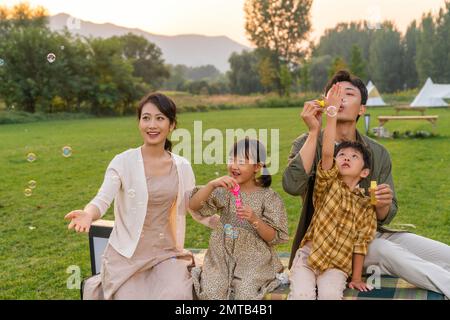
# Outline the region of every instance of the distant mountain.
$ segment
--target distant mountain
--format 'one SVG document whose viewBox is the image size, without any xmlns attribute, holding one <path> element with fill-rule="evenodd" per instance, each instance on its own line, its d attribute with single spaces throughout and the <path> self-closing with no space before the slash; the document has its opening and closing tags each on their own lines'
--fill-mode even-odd
<svg viewBox="0 0 450 320">
<path fill-rule="evenodd" d="M 49 18 L 49 26 L 51 30 L 58 31 L 63 30 L 66 26 L 71 33 L 86 36 L 90 36 L 104 38 L 115 36 L 120 36 L 131 32 L 131 33 L 142 36 L 154 43 L 161 49 L 166 63 L 173 64 L 182 64 L 193 67 L 210 64 L 212 64 L 222 72 L 229 70 L 229 66 L 228 59 L 233 52 L 239 52 L 252 49 L 236 42 L 225 36 L 182 35 L 172 36 L 157 35 L 138 29 L 132 29 L 115 25 L 110 23 L 98 24 L 73 18 L 67 14 L 61 13 Z"/>
</svg>

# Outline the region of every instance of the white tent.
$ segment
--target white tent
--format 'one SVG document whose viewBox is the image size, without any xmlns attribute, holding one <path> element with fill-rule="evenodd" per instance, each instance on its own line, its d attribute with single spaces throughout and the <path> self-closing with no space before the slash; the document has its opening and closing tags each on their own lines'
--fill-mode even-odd
<svg viewBox="0 0 450 320">
<path fill-rule="evenodd" d="M 386 105 L 381 96 L 379 92 L 375 86 L 370 80 L 367 86 L 368 96 L 368 100 L 366 104 L 366 106 L 384 106 Z"/>
<path fill-rule="evenodd" d="M 434 84 L 432 80 L 428 78 L 425 84 L 417 96 L 411 104 L 411 107 L 435 107 L 448 106 L 448 104 L 442 99 L 446 98 L 450 98 L 450 84 Z"/>
</svg>

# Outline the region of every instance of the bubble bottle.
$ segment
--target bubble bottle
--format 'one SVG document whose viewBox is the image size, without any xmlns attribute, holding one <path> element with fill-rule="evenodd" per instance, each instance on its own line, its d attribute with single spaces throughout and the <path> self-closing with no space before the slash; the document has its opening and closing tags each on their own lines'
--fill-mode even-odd
<svg viewBox="0 0 450 320">
<path fill-rule="evenodd" d="M 377 188 L 377 182 L 375 181 L 371 181 L 370 189 L 371 200 L 370 202 L 372 205 L 376 205 L 377 203 L 377 198 L 376 200 L 375 192 Z"/>
<path fill-rule="evenodd" d="M 236 209 L 242 207 L 242 200 L 240 192 L 240 185 L 236 184 L 231 190 L 231 193 L 234 195 L 235 199 L 235 203 Z M 237 220 L 241 223 L 243 222 L 241 218 L 240 218 Z"/>
</svg>

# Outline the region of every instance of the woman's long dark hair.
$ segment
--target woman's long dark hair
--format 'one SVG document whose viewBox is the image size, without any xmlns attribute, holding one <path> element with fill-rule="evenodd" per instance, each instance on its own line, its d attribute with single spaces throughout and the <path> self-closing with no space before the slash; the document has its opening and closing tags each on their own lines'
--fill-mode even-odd
<svg viewBox="0 0 450 320">
<path fill-rule="evenodd" d="M 253 164 L 262 164 L 262 174 L 256 180 L 259 185 L 265 188 L 270 187 L 272 180 L 271 176 L 266 166 L 266 161 L 267 155 L 265 146 L 258 140 L 245 137 L 245 139 L 235 142 L 231 151 L 229 155 L 235 158 L 238 157 L 249 160 Z"/>
<path fill-rule="evenodd" d="M 169 119 L 170 125 L 175 124 L 175 129 L 177 124 L 176 113 L 176 106 L 172 99 L 161 93 L 155 92 L 157 93 L 150 93 L 143 97 L 140 101 L 138 105 L 137 112 L 138 120 L 140 120 L 142 114 L 142 110 L 144 106 L 148 103 L 155 105 L 158 109 L 161 112 Z M 164 149 L 168 151 L 172 151 L 172 142 L 168 139 L 166 139 Z"/>
</svg>

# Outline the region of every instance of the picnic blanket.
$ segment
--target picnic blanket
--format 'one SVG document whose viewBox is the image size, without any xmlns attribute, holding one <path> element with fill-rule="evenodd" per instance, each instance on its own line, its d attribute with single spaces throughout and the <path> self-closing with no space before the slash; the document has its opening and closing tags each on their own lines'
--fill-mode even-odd
<svg viewBox="0 0 450 320">
<path fill-rule="evenodd" d="M 344 293 L 344 300 L 443 300 L 445 299 L 444 295 L 423 289 L 418 288 L 402 279 L 397 277 L 388 276 L 382 275 L 380 283 L 382 288 L 378 289 L 374 289 L 369 292 L 359 292 L 359 291 L 347 288 Z M 272 292 L 267 294 L 264 298 L 264 300 L 286 300 L 289 292 L 289 285 L 285 284 L 280 286 Z M 194 258 L 197 266 L 202 265 L 206 249 L 188 249 L 194 254 Z M 285 272 L 288 272 L 289 253 L 280 251 L 279 256 L 285 268 Z M 368 276 L 364 276 L 364 280 L 366 280 Z"/>
</svg>

